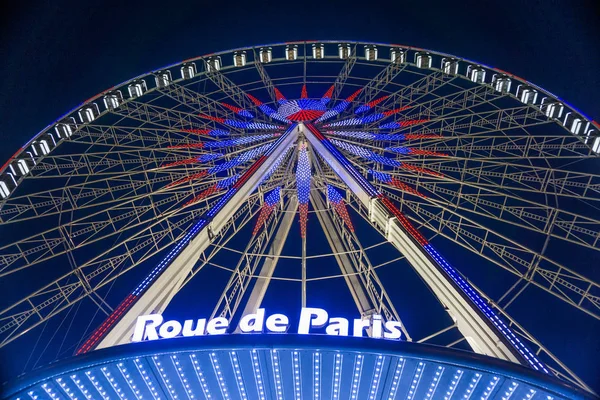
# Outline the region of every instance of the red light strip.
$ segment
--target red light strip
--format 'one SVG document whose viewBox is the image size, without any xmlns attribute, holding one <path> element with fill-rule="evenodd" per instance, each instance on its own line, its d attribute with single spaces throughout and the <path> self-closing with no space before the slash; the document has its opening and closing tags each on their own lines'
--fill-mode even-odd
<svg viewBox="0 0 600 400">
<path fill-rule="evenodd" d="M 224 118 L 214 117 L 209 115 L 203 114 L 198 114 L 199 117 L 215 121 L 221 123 L 225 122 L 225 120 Z"/>
<path fill-rule="evenodd" d="M 306 238 L 307 227 L 308 211 L 308 204 L 306 203 L 301 203 L 300 205 L 299 203 L 299 208 L 300 220 L 301 236 L 302 238 Z"/>
<path fill-rule="evenodd" d="M 444 175 L 438 172 L 423 168 L 411 165 L 404 163 L 402 163 L 401 168 L 408 170 L 422 173 L 427 174 L 434 176 L 440 177 L 444 177 Z"/>
<path fill-rule="evenodd" d="M 378 196 L 383 203 L 393 215 L 397 218 L 400 223 L 418 243 L 424 246 L 428 244 L 428 242 L 422 235 L 410 222 L 404 215 L 403 213 L 399 211 L 389 199 L 382 194 Z"/>
<path fill-rule="evenodd" d="M 428 134 L 405 134 L 404 136 L 406 140 L 419 139 L 433 139 L 440 138 L 444 137 L 442 135 Z"/>
<path fill-rule="evenodd" d="M 323 98 L 331 98 L 333 94 L 334 89 L 334 85 L 332 85 L 322 97 Z"/>
<path fill-rule="evenodd" d="M 419 155 L 438 156 L 448 156 L 448 154 L 446 153 L 437 152 L 433 151 L 418 149 L 409 148 L 409 150 L 410 154 Z"/>
<path fill-rule="evenodd" d="M 206 176 L 207 175 L 207 171 L 202 171 L 202 172 L 191 175 L 178 180 L 171 183 L 164 187 L 169 188 L 177 185 L 183 183 L 196 179 L 199 179 Z"/>
<path fill-rule="evenodd" d="M 256 235 L 271 214 L 275 207 L 273 204 L 273 206 L 266 203 L 262 205 L 262 207 L 257 221 L 253 231 L 252 235 Z"/>
<path fill-rule="evenodd" d="M 278 88 L 274 87 L 275 96 L 277 101 L 285 101 L 286 99 L 284 95 L 282 94 Z"/>
<path fill-rule="evenodd" d="M 246 182 L 249 178 L 260 166 L 265 161 L 267 157 L 263 155 L 258 159 L 254 163 L 240 178 L 232 187 L 236 189 L 237 189 Z"/>
<path fill-rule="evenodd" d="M 194 133 L 200 135 L 205 135 L 209 134 L 211 130 L 209 129 L 182 129 L 181 132 Z"/>
<path fill-rule="evenodd" d="M 354 100 L 363 89 L 364 88 L 361 88 L 359 89 L 349 96 L 346 100 L 350 102 Z"/>
<path fill-rule="evenodd" d="M 249 99 L 257 106 L 259 106 L 263 104 L 262 102 L 255 97 L 249 94 L 246 94 Z"/>
<path fill-rule="evenodd" d="M 167 146 L 167 148 L 202 148 L 204 145 L 204 143 L 200 142 L 201 143 L 183 144 L 179 145 Z"/>
<path fill-rule="evenodd" d="M 342 219 L 348 228 L 351 232 L 354 232 L 354 228 L 348 213 L 344 202 L 342 201 L 336 203 L 334 202 L 331 203 L 333 206 L 335 210 Z"/>
<path fill-rule="evenodd" d="M 306 84 L 304 84 L 301 90 L 301 98 L 305 98 L 304 99 L 308 98 L 307 89 Z"/>
<path fill-rule="evenodd" d="M 405 106 L 396 109 L 390 110 L 383 112 L 384 116 L 386 117 L 397 113 L 401 111 L 403 111 L 412 107 L 408 106 Z"/>
<path fill-rule="evenodd" d="M 121 317 L 137 297 L 131 294 L 130 293 L 119 305 L 100 326 L 99 328 L 95 330 L 91 337 L 77 350 L 76 355 L 80 355 L 89 351 L 99 342 L 102 337 L 115 321 Z"/>
<path fill-rule="evenodd" d="M 197 158 L 190 158 L 182 160 L 181 160 L 169 163 L 162 166 L 163 167 L 169 167 L 179 165 L 194 163 L 198 162 Z"/>
<path fill-rule="evenodd" d="M 220 190 L 216 184 L 206 189 L 190 200 L 185 203 L 184 203 L 182 207 L 184 207 L 197 202 L 221 190 L 221 188 Z"/>
<path fill-rule="evenodd" d="M 238 112 L 242 111 L 242 108 L 238 107 L 222 102 L 220 104 L 223 106 L 236 113 L 240 113 Z"/>
<path fill-rule="evenodd" d="M 392 177 L 390 184 L 395 187 L 402 190 L 418 196 L 423 198 L 427 198 L 427 196 L 419 192 L 418 191 L 407 184 L 398 180 L 397 178 Z"/>
</svg>

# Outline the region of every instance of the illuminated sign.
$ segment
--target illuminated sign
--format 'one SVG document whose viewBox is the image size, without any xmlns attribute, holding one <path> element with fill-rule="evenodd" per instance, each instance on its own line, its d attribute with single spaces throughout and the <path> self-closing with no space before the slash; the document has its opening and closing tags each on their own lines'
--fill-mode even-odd
<svg viewBox="0 0 600 400">
<path fill-rule="evenodd" d="M 397 340 L 401 338 L 401 323 L 397 321 L 383 321 L 382 316 L 377 314 L 373 315 L 368 319 L 355 319 L 351 321 L 341 317 L 330 317 L 326 310 L 317 308 L 302 307 L 296 333 L 301 334 L 322 333 L 323 328 L 326 335 L 337 336 L 368 337 Z M 224 317 L 209 319 L 186 320 L 182 323 L 175 320 L 164 321 L 163 316 L 159 314 L 152 314 L 138 317 L 132 339 L 135 342 L 182 337 L 226 334 L 230 328 L 230 322 Z M 289 318 L 283 314 L 272 314 L 266 317 L 265 308 L 259 308 L 256 313 L 245 315 L 240 319 L 236 333 L 287 333 L 291 326 Z"/>
</svg>

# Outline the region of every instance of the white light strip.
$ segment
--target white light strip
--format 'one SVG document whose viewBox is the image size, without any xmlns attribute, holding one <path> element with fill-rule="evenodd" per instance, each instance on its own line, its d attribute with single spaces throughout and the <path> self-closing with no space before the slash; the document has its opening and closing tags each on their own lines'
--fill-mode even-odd
<svg viewBox="0 0 600 400">
<path fill-rule="evenodd" d="M 58 399 L 58 396 L 55 391 L 53 391 L 51 387 L 47 384 L 49 383 L 44 383 L 42 386 L 43 390 L 53 399 Z M 38 397 L 39 396 L 35 395 L 33 391 L 32 391 L 28 393 L 31 398 L 33 399 L 37 399 Z"/>
<path fill-rule="evenodd" d="M 92 396 L 82 383 L 80 378 L 78 378 L 75 374 L 70 376 L 71 379 L 81 392 L 87 399 L 92 399 L 93 397 Z"/>
<path fill-rule="evenodd" d="M 474 376 L 471 380 L 463 397 L 464 400 L 469 400 L 473 393 L 477 385 L 481 379 L 481 374 L 476 372 Z"/>
<path fill-rule="evenodd" d="M 532 398 L 535 394 L 537 391 L 533 389 L 530 389 L 528 393 L 523 397 L 523 400 L 528 400 Z"/>
<path fill-rule="evenodd" d="M 136 399 L 141 400 L 142 396 L 140 395 L 140 391 L 135 384 L 129 373 L 123 363 L 118 363 L 117 365 L 119 370 L 121 374 L 128 384 L 128 385 L 136 398 Z"/>
<path fill-rule="evenodd" d="M 502 400 L 508 400 L 511 398 L 515 391 L 518 386 L 518 383 L 514 382 L 512 382 L 508 389 L 505 391 L 503 397 L 502 395 Z"/>
<path fill-rule="evenodd" d="M 142 363 L 139 358 L 134 359 L 134 363 L 138 371 L 142 377 L 147 387 L 155 400 L 158 400 L 158 395 L 159 397 L 157 390 L 148 375 Z"/>
<path fill-rule="evenodd" d="M 375 399 L 376 394 L 379 386 L 383 365 L 385 360 L 382 355 L 379 355 L 375 362 L 375 366 L 371 383 L 370 387 L 369 398 L 371 400 Z"/>
<path fill-rule="evenodd" d="M 396 396 L 399 386 L 405 364 L 405 360 L 403 358 L 399 358 L 396 367 L 392 380 L 392 384 L 391 385 L 388 400 L 394 400 Z"/>
<path fill-rule="evenodd" d="M 440 366 L 438 366 L 434 375 L 434 376 L 427 393 L 426 394 L 426 399 L 430 399 L 434 394 L 439 384 L 439 383 L 444 371 L 444 367 Z"/>
<path fill-rule="evenodd" d="M 499 377 L 493 377 L 486 388 L 480 400 L 488 400 L 491 395 L 491 394 L 497 385 L 499 381 Z"/>
<path fill-rule="evenodd" d="M 424 368 L 425 368 L 425 364 L 423 362 L 419 362 L 419 364 L 418 364 L 409 389 L 409 392 L 407 396 L 407 400 L 412 400 L 418 388 L 418 386 L 422 377 Z"/>
<path fill-rule="evenodd" d="M 458 369 L 454 375 L 446 392 L 444 398 L 444 400 L 450 400 L 452 397 L 465 371 Z"/>
<path fill-rule="evenodd" d="M 363 360 L 363 355 L 358 353 L 354 366 L 354 370 L 351 389 L 351 395 L 350 399 L 355 400 L 357 397 L 359 389 L 360 377 L 362 372 Z"/>
<path fill-rule="evenodd" d="M 322 370 L 321 355 L 318 351 L 313 354 L 313 384 L 314 392 L 313 396 L 314 400 L 319 400 L 321 393 L 321 372 Z"/>
<path fill-rule="evenodd" d="M 111 374 L 107 369 L 107 367 L 102 367 L 101 370 L 103 374 L 113 389 L 121 399 L 126 400 L 127 398 L 120 387 Z"/>
<path fill-rule="evenodd" d="M 85 375 L 92 384 L 97 391 L 100 396 L 105 400 L 109 400 L 109 397 L 108 397 L 106 392 L 103 387 L 95 376 L 96 375 L 93 375 L 91 371 L 86 371 Z"/>
<path fill-rule="evenodd" d="M 217 378 L 218 383 L 222 394 L 224 399 L 228 400 L 230 397 L 224 379 L 223 373 L 217 359 L 216 354 L 214 352 L 210 354 L 210 358 L 213 368 L 213 370 Z"/>
<path fill-rule="evenodd" d="M 184 388 L 189 399 L 195 399 L 194 395 L 187 378 L 183 370 L 181 363 L 176 355 L 171 355 L 171 360 L 179 378 L 181 383 Z"/>
<path fill-rule="evenodd" d="M 230 358 L 236 379 L 238 389 L 240 396 L 243 400 L 247 400 L 247 392 L 244 383 L 237 355 L 235 351 L 230 351 Z"/>
<path fill-rule="evenodd" d="M 300 365 L 300 360 L 298 351 L 293 351 L 292 354 L 293 377 L 294 383 L 294 395 L 296 400 L 302 400 L 301 392 L 301 388 Z"/>
<path fill-rule="evenodd" d="M 201 369 L 200 368 L 199 363 L 195 354 L 190 355 L 190 357 L 191 361 L 204 394 L 207 399 L 211 399 L 211 395 L 203 373 Z"/>
<path fill-rule="evenodd" d="M 74 400 L 77 400 L 78 398 L 68 386 L 63 378 L 57 378 L 56 381 L 60 386 L 63 390 L 69 397 L 70 398 Z"/>
<path fill-rule="evenodd" d="M 276 396 L 277 400 L 283 400 L 283 387 L 281 379 L 280 362 L 279 356 L 276 350 L 271 350 L 271 357 L 276 387 Z"/>
<path fill-rule="evenodd" d="M 340 392 L 340 384 L 342 369 L 342 364 L 343 356 L 339 353 L 335 355 L 334 364 L 334 375 L 332 391 L 332 400 L 339 400 Z"/>
<path fill-rule="evenodd" d="M 263 381 L 264 378 L 261 372 L 260 364 L 257 351 L 254 348 L 252 351 L 252 361 L 255 379 L 257 387 L 257 391 L 261 400 L 265 400 L 265 391 Z"/>
<path fill-rule="evenodd" d="M 165 386 L 166 387 L 173 398 L 176 398 L 177 396 L 172 384 L 168 378 L 167 374 L 165 372 L 164 367 L 160 361 L 158 360 L 158 356 L 154 356 L 153 355 L 152 360 L 157 370 L 158 370 L 162 380 Z"/>
</svg>

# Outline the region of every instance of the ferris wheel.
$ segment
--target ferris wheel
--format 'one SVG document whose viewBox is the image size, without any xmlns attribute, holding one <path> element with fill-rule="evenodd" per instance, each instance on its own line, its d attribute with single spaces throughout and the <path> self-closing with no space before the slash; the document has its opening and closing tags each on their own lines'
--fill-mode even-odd
<svg viewBox="0 0 600 400">
<path fill-rule="evenodd" d="M 288 315 L 300 310 L 357 318 L 346 329 L 317 326 L 310 333 L 392 339 L 405 343 L 472 352 L 482 366 L 489 359 L 516 364 L 568 386 L 565 392 L 521 378 L 489 378 L 480 371 L 462 379 L 464 368 L 454 369 L 445 389 L 437 387 L 449 364 L 431 365 L 431 383 L 422 383 L 418 361 L 410 373 L 407 356 L 367 353 L 390 370 L 385 384 L 378 366 L 362 385 L 359 352 L 348 372 L 319 393 L 317 377 L 303 387 L 296 349 L 290 353 L 290 385 L 279 382 L 277 350 L 270 347 L 267 364 L 273 380 L 272 398 L 342 398 L 342 380 L 347 376 L 350 398 L 470 398 L 570 398 L 568 393 L 591 397 L 592 390 L 579 375 L 579 367 L 561 361 L 561 342 L 546 334 L 554 319 L 579 326 L 597 326 L 600 319 L 600 276 L 593 266 L 600 249 L 600 177 L 599 173 L 600 126 L 555 95 L 513 74 L 459 57 L 408 46 L 371 43 L 321 41 L 284 43 L 232 50 L 190 59 L 131 79 L 94 96 L 44 129 L 14 154 L 0 170 L 0 288 L 5 294 L 0 305 L 0 349 L 6 357 L 26 347 L 37 358 L 90 357 L 151 336 L 134 337 L 138 316 L 205 315 L 231 323 L 230 336 L 240 333 L 237 322 L 261 309 Z M 189 370 L 198 375 L 198 393 L 188 388 L 180 370 L 181 389 L 172 388 L 157 358 L 131 358 L 129 367 L 139 373 L 139 384 L 128 383 L 124 365 L 113 366 L 124 382 L 122 393 L 103 369 L 98 380 L 85 371 L 86 387 L 69 368 L 64 381 L 54 375 L 23 385 L 9 395 L 39 398 L 97 398 L 109 398 L 112 389 L 118 398 L 143 398 L 136 388 L 144 386 L 149 398 L 253 398 L 271 398 L 255 368 L 250 389 L 238 369 L 238 352 L 226 357 L 232 367 L 231 388 L 221 380 L 218 356 L 212 352 L 206 362 L 215 372 L 212 390 L 191 355 Z M 340 353 L 305 355 L 313 366 L 327 358 L 342 364 Z M 163 339 L 182 335 L 175 324 L 160 333 Z M 155 371 L 158 383 L 150 385 L 142 363 Z M 11 359 L 17 369 L 33 364 Z M 263 346 L 250 347 L 250 356 Z"/>
</svg>

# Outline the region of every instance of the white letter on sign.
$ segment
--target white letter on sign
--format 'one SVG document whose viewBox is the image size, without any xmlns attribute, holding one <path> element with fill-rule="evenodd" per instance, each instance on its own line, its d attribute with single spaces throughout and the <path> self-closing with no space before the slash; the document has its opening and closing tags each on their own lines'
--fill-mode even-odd
<svg viewBox="0 0 600 400">
<path fill-rule="evenodd" d="M 267 318 L 266 323 L 266 328 L 268 332 L 284 333 L 288 330 L 289 326 L 289 321 L 288 317 L 282 314 L 273 314 Z"/>
<path fill-rule="evenodd" d="M 302 307 L 301 314 L 298 329 L 298 334 L 308 334 L 311 327 L 319 328 L 324 326 L 328 320 L 328 314 L 325 310 L 318 308 L 314 308 Z"/>
<path fill-rule="evenodd" d="M 163 321 L 162 315 L 158 314 L 152 314 L 150 315 L 137 317 L 136 325 L 132 339 L 133 342 L 140 342 L 146 338 L 149 340 L 158 340 L 158 334 L 156 329 Z"/>
<path fill-rule="evenodd" d="M 210 335 L 214 335 L 225 334 L 229 324 L 229 322 L 226 318 L 222 317 L 218 317 L 209 321 L 207 327 L 207 333 Z"/>
<path fill-rule="evenodd" d="M 240 331 L 244 333 L 255 332 L 263 332 L 263 327 L 265 312 L 265 308 L 258 308 L 256 314 L 249 314 L 243 317 L 240 321 L 239 325 Z"/>
</svg>

